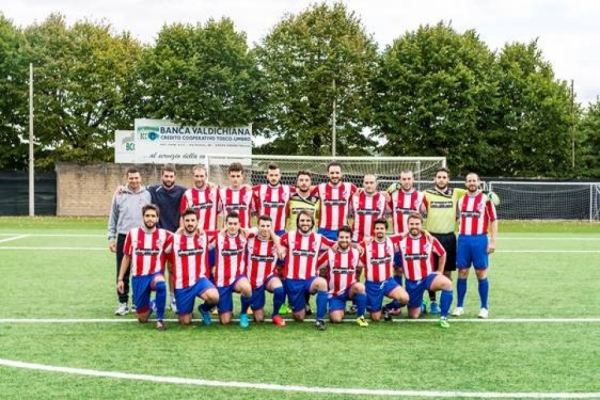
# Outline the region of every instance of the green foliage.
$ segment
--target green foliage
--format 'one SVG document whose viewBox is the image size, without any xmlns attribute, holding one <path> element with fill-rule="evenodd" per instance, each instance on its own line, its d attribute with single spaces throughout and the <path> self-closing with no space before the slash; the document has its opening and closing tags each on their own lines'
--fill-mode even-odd
<svg viewBox="0 0 600 400">
<path fill-rule="evenodd" d="M 579 141 L 578 146 L 578 155 L 576 163 L 581 175 L 596 178 L 600 176 L 600 99 L 589 105 L 583 114 L 577 133 Z"/>
<path fill-rule="evenodd" d="M 272 29 L 257 49 L 257 56 L 265 84 L 269 89 L 266 116 L 265 136 L 276 140 L 263 148 L 266 153 L 328 155 L 332 150 L 332 123 L 333 103 L 336 102 L 337 154 L 352 155 L 368 154 L 368 149 L 374 146 L 374 141 L 360 134 L 369 118 L 370 79 L 374 70 L 376 55 L 376 46 L 370 36 L 366 34 L 359 18 L 339 2 L 330 6 L 322 2 L 297 15 L 288 15 Z"/>
<path fill-rule="evenodd" d="M 568 176 L 573 174 L 571 166 L 571 138 L 576 110 L 572 106 L 572 101 L 569 89 L 566 83 L 555 80 L 551 65 L 544 60 L 536 42 L 526 44 L 517 43 L 506 45 L 498 56 L 497 63 L 500 70 L 499 93 L 500 103 L 497 110 L 500 133 L 495 139 L 499 150 L 493 157 L 498 160 L 492 173 L 496 175 L 515 176 Z"/>
<path fill-rule="evenodd" d="M 175 24 L 163 27 L 158 36 L 156 44 L 144 52 L 143 60 L 139 67 L 140 75 L 143 82 L 143 92 L 147 101 L 142 107 L 145 116 L 157 118 L 167 118 L 183 124 L 226 125 L 243 125 L 250 124 L 257 118 L 259 103 L 256 96 L 260 91 L 257 68 L 252 54 L 248 48 L 245 34 L 236 31 L 233 23 L 229 18 L 216 21 L 211 19 L 204 25 Z"/>
<path fill-rule="evenodd" d="M 451 27 L 441 23 L 434 26 L 422 26 L 415 32 L 409 32 L 397 39 L 385 50 L 380 59 L 378 72 L 373 85 L 376 91 L 373 107 L 375 111 L 375 133 L 388 140 L 382 150 L 388 155 L 409 156 L 446 156 L 451 167 L 457 171 L 480 170 L 481 165 L 487 162 L 487 136 L 495 126 L 490 117 L 497 106 L 496 83 L 494 56 L 473 30 L 460 34 Z"/>
<path fill-rule="evenodd" d="M 24 44 L 23 34 L 7 19 L 0 12 L 0 140 L 0 170 L 22 170 L 27 168 L 28 152 L 28 145 L 21 140 L 27 137 L 28 111 L 28 72 L 27 65 L 22 55 L 22 48 Z"/>
<path fill-rule="evenodd" d="M 35 133 L 38 146 L 36 164 L 43 168 L 52 167 L 56 161 L 86 162 L 111 160 L 113 153 L 112 143 L 114 130 L 131 128 L 134 117 L 126 103 L 131 100 L 132 82 L 131 75 L 141 54 L 141 46 L 126 33 L 115 37 L 108 24 L 81 21 L 68 28 L 62 16 L 53 14 L 40 24 L 34 24 L 25 30 L 27 45 L 27 57 L 34 63 L 35 107 Z"/>
</svg>

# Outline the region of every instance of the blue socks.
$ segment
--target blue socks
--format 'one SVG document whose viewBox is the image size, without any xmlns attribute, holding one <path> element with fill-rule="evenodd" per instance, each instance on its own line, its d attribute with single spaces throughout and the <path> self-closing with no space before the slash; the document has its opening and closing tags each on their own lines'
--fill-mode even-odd
<svg viewBox="0 0 600 400">
<path fill-rule="evenodd" d="M 489 281 L 487 277 L 486 278 L 479 280 L 478 281 L 478 290 L 480 298 L 481 306 L 481 308 L 488 308 L 488 303 L 489 285 Z"/>
<path fill-rule="evenodd" d="M 467 278 L 463 279 L 459 278 L 457 280 L 457 306 L 459 307 L 463 307 L 467 289 Z"/>
<path fill-rule="evenodd" d="M 279 315 L 279 311 L 282 305 L 284 304 L 285 300 L 285 293 L 283 287 L 278 287 L 273 290 L 273 316 Z"/>
<path fill-rule="evenodd" d="M 451 290 L 442 290 L 441 292 L 440 305 L 440 317 L 445 318 L 448 316 L 450 308 L 452 303 L 453 297 L 453 291 Z"/>
<path fill-rule="evenodd" d="M 250 296 L 247 297 L 240 294 L 241 302 L 241 309 L 240 314 L 247 314 L 247 311 L 251 304 L 251 301 L 252 297 Z"/>
<path fill-rule="evenodd" d="M 166 295 L 167 291 L 166 289 L 166 285 L 164 281 L 159 281 L 161 282 L 156 282 L 155 287 L 156 294 L 155 298 L 155 302 L 157 311 L 157 320 L 162 321 L 164 317 L 166 302 Z"/>
<path fill-rule="evenodd" d="M 354 301 L 357 307 L 357 317 L 359 317 L 364 316 L 366 308 L 367 297 L 365 293 L 356 293 L 354 297 Z"/>
<path fill-rule="evenodd" d="M 316 304 L 317 308 L 316 313 L 316 319 L 319 320 L 323 320 L 325 316 L 327 309 L 328 296 L 328 292 L 319 290 L 316 294 Z"/>
</svg>

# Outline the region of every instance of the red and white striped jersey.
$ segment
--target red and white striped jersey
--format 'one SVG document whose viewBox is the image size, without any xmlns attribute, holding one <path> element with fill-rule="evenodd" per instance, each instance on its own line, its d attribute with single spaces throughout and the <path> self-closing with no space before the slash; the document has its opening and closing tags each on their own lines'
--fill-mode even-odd
<svg viewBox="0 0 600 400">
<path fill-rule="evenodd" d="M 279 185 L 275 187 L 265 184 L 253 187 L 254 197 L 254 206 L 259 216 L 266 215 L 270 216 L 273 222 L 273 229 L 275 232 L 284 230 L 286 222 L 288 204 L 291 194 L 296 190 L 288 185 Z"/>
<path fill-rule="evenodd" d="M 320 217 L 318 227 L 330 230 L 339 230 L 340 227 L 347 224 L 347 217 L 349 212 L 350 198 L 357 190 L 356 186 L 351 183 L 342 182 L 337 187 L 333 187 L 330 183 L 322 183 L 315 187 L 312 193 L 318 195 L 321 202 Z"/>
<path fill-rule="evenodd" d="M 487 234 L 489 223 L 497 219 L 497 213 L 494 205 L 484 193 L 480 192 L 473 196 L 467 194 L 460 198 L 458 202 L 459 222 L 459 235 L 474 235 Z"/>
<path fill-rule="evenodd" d="M 360 244 L 365 250 L 361 258 L 361 261 L 365 269 L 365 280 L 372 282 L 383 282 L 393 276 L 394 253 L 399 250 L 399 244 L 401 239 L 401 235 L 393 235 L 386 238 L 382 241 L 373 240 L 369 243 L 361 242 Z"/>
<path fill-rule="evenodd" d="M 370 195 L 363 191 L 360 193 L 355 194 L 352 198 L 353 230 L 352 241 L 357 242 L 361 241 L 366 238 L 373 236 L 374 230 L 374 226 L 373 224 L 376 219 L 383 217 L 386 209 L 386 203 L 385 194 L 380 191 Z"/>
<path fill-rule="evenodd" d="M 220 208 L 222 211 L 223 227 L 225 224 L 225 218 L 228 213 L 235 211 L 240 215 L 240 227 L 246 229 L 251 227 L 251 218 L 250 214 L 253 206 L 253 194 L 251 189 L 246 186 L 244 186 L 239 189 L 227 188 L 223 188 L 219 189 L 219 197 L 221 204 Z"/>
<path fill-rule="evenodd" d="M 196 188 L 187 189 L 182 197 L 180 207 L 180 216 L 188 208 L 195 209 L 199 222 L 199 227 L 206 231 L 209 230 L 217 230 L 217 224 L 219 201 L 219 192 L 217 188 L 211 188 L 205 185 L 205 189 L 200 190 Z"/>
<path fill-rule="evenodd" d="M 167 245 L 167 241 L 172 234 L 166 230 L 162 229 L 154 228 L 150 233 L 141 228 L 134 228 L 128 232 L 124 246 L 124 254 L 131 257 L 131 263 L 130 267 L 132 276 L 145 276 L 164 271 L 166 256 L 164 251 Z"/>
<path fill-rule="evenodd" d="M 414 238 L 410 235 L 400 241 L 400 249 L 404 272 L 406 279 L 413 280 L 420 280 L 425 278 L 436 269 L 433 264 L 434 260 L 433 254 L 440 256 L 445 255 L 445 250 L 436 238 L 429 240 L 423 235 Z"/>
<path fill-rule="evenodd" d="M 391 193 L 390 199 L 387 206 L 391 209 L 393 222 L 393 229 L 394 233 L 402 233 L 408 230 L 407 220 L 409 215 L 413 213 L 420 213 L 423 205 L 426 207 L 427 202 L 424 193 L 414 190 L 408 193 L 401 190 L 397 190 Z"/>
<path fill-rule="evenodd" d="M 339 250 L 337 251 L 329 250 L 321 254 L 318 262 L 319 268 L 327 267 L 329 285 L 329 297 L 337 296 L 351 287 L 357 280 L 356 272 L 360 259 L 359 251 L 353 247 L 345 251 Z"/>
<path fill-rule="evenodd" d="M 244 253 L 247 240 L 240 234 L 234 237 L 232 237 L 227 234 L 223 235 L 219 233 L 216 239 L 216 266 L 214 275 L 215 285 L 218 287 L 223 287 L 231 285 L 238 276 L 245 274 L 246 270 Z"/>
<path fill-rule="evenodd" d="M 285 261 L 284 275 L 286 279 L 306 280 L 317 275 L 317 264 L 319 252 L 328 249 L 336 243 L 323 236 L 314 232 L 304 234 L 298 231 L 293 231 L 285 234 L 281 237 L 281 245 L 287 247 L 287 253 Z"/>
<path fill-rule="evenodd" d="M 247 274 L 253 289 L 255 289 L 263 285 L 268 278 L 276 272 L 275 268 L 278 258 L 275 243 L 271 240 L 265 240 L 256 236 L 249 239 L 246 246 L 246 258 Z"/>
<path fill-rule="evenodd" d="M 173 234 L 169 240 L 165 251 L 168 255 L 168 259 L 172 267 L 172 276 L 175 283 L 175 288 L 180 289 L 187 288 L 193 285 L 202 278 L 210 278 L 210 273 L 208 263 L 208 245 L 211 240 L 205 232 L 201 235 Z M 212 241 L 216 237 L 212 235 Z"/>
</svg>

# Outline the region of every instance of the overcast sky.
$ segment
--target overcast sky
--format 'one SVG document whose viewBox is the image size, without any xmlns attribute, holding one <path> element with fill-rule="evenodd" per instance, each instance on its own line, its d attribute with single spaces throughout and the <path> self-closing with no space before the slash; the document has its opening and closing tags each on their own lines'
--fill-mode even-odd
<svg viewBox="0 0 600 400">
<path fill-rule="evenodd" d="M 461 32 L 468 29 L 475 29 L 492 50 L 500 49 L 507 42 L 529 42 L 537 38 L 545 59 L 551 63 L 558 79 L 574 82 L 577 100 L 584 105 L 596 100 L 600 92 L 600 1 L 590 0 L 406 0 L 346 0 L 347 7 L 359 15 L 368 33 L 373 34 L 381 49 L 390 44 L 394 39 L 425 24 L 435 24 L 440 21 L 450 22 L 455 29 Z M 143 42 L 151 43 L 163 25 L 176 22 L 203 23 L 209 18 L 230 17 L 238 29 L 246 32 L 250 44 L 257 42 L 287 13 L 297 13 L 307 8 L 312 2 L 303 0 L 107 0 L 96 1 L 75 0 L 0 0 L 0 11 L 17 25 L 24 26 L 36 21 L 42 21 L 52 12 L 61 12 L 70 24 L 84 18 L 95 20 L 107 19 L 117 31 L 127 30 Z"/>
</svg>

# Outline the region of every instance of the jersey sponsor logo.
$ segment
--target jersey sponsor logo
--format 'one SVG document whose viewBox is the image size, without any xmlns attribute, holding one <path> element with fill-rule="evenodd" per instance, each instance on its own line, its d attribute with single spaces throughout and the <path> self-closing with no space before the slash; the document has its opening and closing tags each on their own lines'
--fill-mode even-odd
<svg viewBox="0 0 600 400">
<path fill-rule="evenodd" d="M 442 209 L 453 208 L 453 202 L 451 201 L 431 201 L 430 204 L 430 208 L 437 208 Z"/>
<path fill-rule="evenodd" d="M 277 259 L 276 258 L 275 256 L 263 255 L 256 255 L 252 254 L 251 256 L 251 260 L 253 261 L 260 262 L 273 262 Z"/>
<path fill-rule="evenodd" d="M 323 200 L 323 204 L 327 206 L 345 206 L 347 203 L 348 202 L 344 199 L 331 199 L 327 200 Z"/>
<path fill-rule="evenodd" d="M 375 257 L 371 258 L 371 264 L 374 265 L 387 264 L 387 263 L 392 261 L 392 257 L 390 256 L 386 256 L 382 257 Z"/>
<path fill-rule="evenodd" d="M 359 215 L 363 216 L 374 215 L 379 215 L 380 213 L 381 212 L 377 209 L 364 209 L 360 208 L 356 210 L 356 214 Z"/>
<path fill-rule="evenodd" d="M 468 218 L 480 218 L 481 214 L 480 212 L 476 211 L 461 211 L 461 217 Z"/>
<path fill-rule="evenodd" d="M 241 210 L 247 210 L 248 208 L 247 204 L 242 203 L 240 204 L 231 204 L 226 206 L 225 209 L 229 212 Z"/>
<path fill-rule="evenodd" d="M 427 260 L 429 256 L 427 255 L 429 254 L 405 254 L 404 257 L 404 259 L 408 261 L 413 260 L 411 261 Z"/>
<path fill-rule="evenodd" d="M 317 253 L 316 251 L 312 250 L 295 249 L 291 251 L 293 256 L 315 257 Z"/>
<path fill-rule="evenodd" d="M 339 266 L 335 266 L 331 268 L 331 273 L 334 274 L 342 274 L 346 275 L 348 274 L 352 274 L 355 272 L 353 268 L 344 268 Z"/>
<path fill-rule="evenodd" d="M 408 215 L 415 212 L 415 210 L 411 208 L 396 207 L 394 211 L 395 211 L 396 214 Z"/>
<path fill-rule="evenodd" d="M 204 248 L 201 248 L 197 249 L 185 249 L 179 250 L 177 251 L 177 255 L 181 257 L 187 256 L 191 256 L 204 253 Z"/>
<path fill-rule="evenodd" d="M 194 204 L 190 207 L 194 210 L 198 210 L 209 209 L 213 207 L 213 203 L 211 202 L 207 202 L 205 203 Z"/>
<path fill-rule="evenodd" d="M 230 257 L 239 255 L 243 253 L 244 249 L 243 248 L 241 249 L 225 249 L 221 250 L 221 255 L 225 257 Z"/>
<path fill-rule="evenodd" d="M 282 208 L 286 206 L 286 202 L 284 201 L 265 201 L 267 200 L 263 201 L 263 205 L 264 207 L 275 208 Z"/>
<path fill-rule="evenodd" d="M 309 208 L 295 207 L 291 209 L 291 213 L 294 215 L 296 215 L 300 213 L 302 211 L 307 211 L 311 213 L 311 215 L 314 215 L 314 209 Z"/>
<path fill-rule="evenodd" d="M 160 249 L 154 249 L 138 248 L 137 250 L 136 248 L 135 254 L 138 256 L 153 256 L 158 255 L 161 253 Z"/>
</svg>

